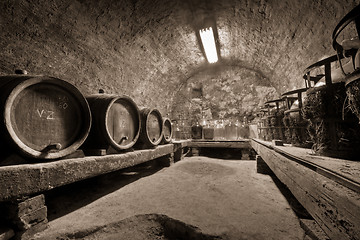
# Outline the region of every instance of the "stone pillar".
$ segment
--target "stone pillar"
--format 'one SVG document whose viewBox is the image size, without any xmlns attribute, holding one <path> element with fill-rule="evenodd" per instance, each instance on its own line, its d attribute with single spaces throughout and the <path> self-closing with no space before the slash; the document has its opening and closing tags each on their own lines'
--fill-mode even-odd
<svg viewBox="0 0 360 240">
<path fill-rule="evenodd" d="M 11 222 L 14 227 L 15 235 L 15 239 L 28 239 L 38 232 L 46 229 L 48 221 L 47 218 L 47 208 L 45 204 L 45 198 L 43 194 L 34 197 L 13 201 L 7 204 L 6 205 L 7 219 Z"/>
</svg>

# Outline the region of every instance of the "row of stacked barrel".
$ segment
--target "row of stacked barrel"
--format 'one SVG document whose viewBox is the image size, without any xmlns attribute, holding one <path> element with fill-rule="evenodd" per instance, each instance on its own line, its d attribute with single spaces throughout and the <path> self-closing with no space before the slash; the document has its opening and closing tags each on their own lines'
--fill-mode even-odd
<svg viewBox="0 0 360 240">
<path fill-rule="evenodd" d="M 359 123 L 360 117 L 360 4 L 347 14 L 339 23 L 335 28 L 333 35 L 333 47 L 336 52 L 334 55 L 317 62 L 306 68 L 304 72 L 305 88 L 295 90 L 283 94 L 281 99 L 272 102 L 283 101 L 285 106 L 274 108 L 275 115 L 280 118 L 283 114 L 283 122 L 276 122 L 278 128 L 283 129 L 284 133 L 270 134 L 273 127 L 272 123 L 264 120 L 274 116 L 269 105 L 272 101 L 267 102 L 267 109 L 264 108 L 261 113 L 263 120 L 259 123 L 262 134 L 264 140 L 280 139 L 286 142 L 303 147 L 311 147 L 316 154 L 334 157 L 350 159 L 358 159 L 360 152 L 360 127 Z M 355 23 L 357 38 L 346 39 L 339 43 L 337 41 L 342 32 L 350 23 Z"/>
<path fill-rule="evenodd" d="M 303 118 L 301 112 L 303 101 L 303 94 L 306 90 L 306 88 L 302 88 L 284 93 L 281 98 L 269 101 L 267 101 L 258 114 L 261 120 L 258 124 L 259 133 L 259 137 L 268 141 L 275 139 L 281 140 L 286 143 L 292 143 L 294 146 L 305 147 L 309 146 L 309 142 L 306 133 L 306 122 Z"/>
<path fill-rule="evenodd" d="M 131 148 L 139 149 L 153 147 L 161 143 L 170 143 L 172 136 L 172 128 L 171 121 L 167 118 L 163 118 L 160 112 L 154 108 L 139 108 L 135 102 L 128 96 L 120 95 L 106 94 L 101 91 L 97 94 L 84 97 L 78 89 L 68 82 L 57 78 L 42 76 L 31 76 L 20 70 L 16 75 L 0 76 L 0 101 L 1 107 L 0 116 L 2 120 L 0 124 L 0 143 L 3 156 L 20 153 L 27 159 L 58 159 L 73 153 L 80 148 L 85 154 L 101 150 L 112 153 L 121 152 Z"/>
<path fill-rule="evenodd" d="M 290 143 L 295 146 L 304 147 L 309 147 L 310 143 L 306 130 L 306 121 L 303 117 L 301 111 L 303 103 L 303 93 L 308 89 L 303 88 L 284 93 L 281 98 L 269 101 L 267 101 L 258 114 L 261 120 L 258 122 L 259 137 L 265 140 L 270 141 L 275 139 L 280 140 L 286 143 Z"/>
</svg>

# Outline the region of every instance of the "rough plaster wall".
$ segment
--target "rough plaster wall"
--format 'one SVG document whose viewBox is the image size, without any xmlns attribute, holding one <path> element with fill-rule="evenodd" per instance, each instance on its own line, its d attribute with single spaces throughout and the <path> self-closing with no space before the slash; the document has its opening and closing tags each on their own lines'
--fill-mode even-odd
<svg viewBox="0 0 360 240">
<path fill-rule="evenodd" d="M 5 0 L 0 2 L 0 74 L 10 74 L 17 68 L 27 69 L 30 73 L 51 75 L 64 79 L 76 85 L 85 94 L 96 93 L 100 87 L 109 93 L 129 94 L 139 105 L 159 108 L 163 114 L 169 113 L 176 102 L 177 92 L 191 78 L 213 66 L 206 64 L 194 32 L 194 26 L 207 16 L 215 17 L 218 28 L 220 49 L 222 60 L 219 66 L 234 66 L 258 73 L 268 80 L 270 85 L 276 89 L 278 94 L 304 85 L 301 76 L 304 68 L 323 57 L 334 53 L 331 47 L 331 33 L 338 21 L 360 1 L 356 0 L 282 0 L 191 0 L 187 1 L 177 0 L 43 0 Z M 222 79 L 221 74 L 215 73 L 212 77 Z"/>
<path fill-rule="evenodd" d="M 165 4 L 161 1 L 111 1 L 107 0 L 97 1 L 49 0 L 29 1 L 22 0 L 18 1 L 9 0 L 0 2 L 1 19 L 0 52 L 2 57 L 0 61 L 0 74 L 6 74 L 13 73 L 15 68 L 27 69 L 30 73 L 55 76 L 71 82 L 85 94 L 96 93 L 100 87 L 107 93 L 116 93 L 129 95 L 141 106 L 158 107 L 164 115 L 171 108 L 168 100 L 179 81 L 179 77 L 203 60 L 192 30 L 184 21 L 184 8 L 181 1 L 170 1 Z M 197 54 L 196 59 L 189 59 L 184 56 Z"/>
<path fill-rule="evenodd" d="M 219 34 L 222 52 L 222 57 L 230 61 L 251 66 L 256 70 L 260 71 L 268 78 L 280 93 L 304 86 L 302 77 L 304 69 L 311 64 L 325 57 L 335 54 L 331 45 L 332 41 L 331 37 L 333 29 L 344 15 L 360 2 L 359 1 L 349 0 L 338 0 L 323 1 L 305 0 L 301 1 L 291 0 L 286 1 L 268 0 L 248 1 L 217 1 L 214 8 L 218 9 L 217 14 Z"/>
</svg>

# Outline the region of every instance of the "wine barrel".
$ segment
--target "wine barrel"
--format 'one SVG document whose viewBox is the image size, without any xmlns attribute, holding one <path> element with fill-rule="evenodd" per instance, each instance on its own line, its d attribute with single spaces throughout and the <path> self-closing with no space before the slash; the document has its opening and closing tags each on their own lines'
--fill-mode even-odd
<svg viewBox="0 0 360 240">
<path fill-rule="evenodd" d="M 102 94 L 95 94 L 86 97 L 90 107 L 93 118 L 93 123 L 88 138 L 82 147 L 84 149 L 107 149 L 111 147 L 116 150 L 119 151 L 131 148 L 135 144 L 139 137 L 140 131 L 140 117 L 139 110 L 135 102 L 129 97 L 124 95 Z"/>
<path fill-rule="evenodd" d="M 91 116 L 89 107 L 87 101 L 77 88 L 71 84 L 63 80 L 56 78 L 44 76 L 16 75 L 11 75 L 7 76 L 0 76 L 0 105 L 1 109 L 0 114 L 1 121 L 0 130 L 2 138 L 12 149 L 27 157 L 38 159 L 55 159 L 63 157 L 76 151 L 85 140 L 88 135 L 91 124 Z"/>
<path fill-rule="evenodd" d="M 141 121 L 141 130 L 139 139 L 137 145 L 142 147 L 142 145 L 148 146 L 151 147 L 158 145 L 161 141 L 163 136 L 163 119 L 159 110 L 155 109 L 144 108 L 140 111 Z"/>
<path fill-rule="evenodd" d="M 163 121 L 163 134 L 162 143 L 166 144 L 171 142 L 173 133 L 173 130 L 171 122 L 169 118 L 164 118 Z"/>
</svg>

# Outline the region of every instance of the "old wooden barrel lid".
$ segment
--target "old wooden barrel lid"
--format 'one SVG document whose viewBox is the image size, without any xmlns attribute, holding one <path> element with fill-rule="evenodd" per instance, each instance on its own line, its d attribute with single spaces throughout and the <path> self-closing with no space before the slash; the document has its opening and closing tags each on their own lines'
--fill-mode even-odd
<svg viewBox="0 0 360 240">
<path fill-rule="evenodd" d="M 141 140 L 146 144 L 154 146 L 159 144 L 161 142 L 163 135 L 163 120 L 160 112 L 156 109 L 143 108 L 141 111 L 142 119 L 142 121 Z"/>
<path fill-rule="evenodd" d="M 172 138 L 173 130 L 171 122 L 169 118 L 164 118 L 163 121 L 163 141 L 164 143 L 168 143 L 170 142 Z"/>
<path fill-rule="evenodd" d="M 108 140 L 111 144 L 111 146 L 118 150 L 127 149 L 133 146 L 136 142 L 139 136 L 140 132 L 140 117 L 138 108 L 134 101 L 130 97 L 124 96 L 119 96 L 114 98 L 112 102 L 108 106 L 106 113 L 105 121 Z"/>
<path fill-rule="evenodd" d="M 90 130 L 91 122 L 91 116 L 89 107 L 86 100 L 77 88 L 68 82 L 56 78 L 40 76 L 26 77 L 18 76 L 13 79 L 20 80 L 17 84 L 12 86 L 7 97 L 5 104 L 4 118 L 5 126 L 12 140 L 22 153 L 33 158 L 48 159 L 56 159 L 67 155 L 75 151 L 85 140 Z"/>
</svg>

